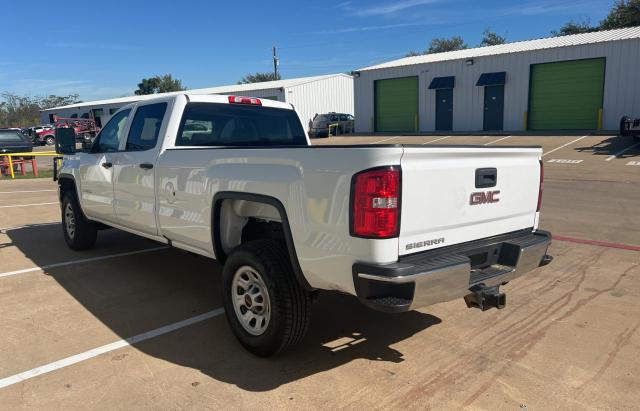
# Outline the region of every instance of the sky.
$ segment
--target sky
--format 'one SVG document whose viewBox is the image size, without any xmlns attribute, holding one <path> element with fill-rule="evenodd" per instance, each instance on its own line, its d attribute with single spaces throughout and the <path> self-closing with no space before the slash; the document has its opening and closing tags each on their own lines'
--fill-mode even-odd
<svg viewBox="0 0 640 411">
<path fill-rule="evenodd" d="M 470 47 L 480 43 L 482 31 L 488 27 L 511 41 L 545 37 L 568 21 L 588 19 L 596 25 L 607 13 L 613 0 L 521 0 L 397 0 L 307 1 L 303 0 L 229 1 L 156 0 L 100 1 L 87 2 L 26 0 L 5 2 L 0 27 L 0 90 L 29 96 L 79 94 L 83 101 L 132 95 L 142 78 L 169 73 L 190 89 L 234 84 L 248 73 L 273 71 L 272 47 L 277 46 L 283 79 L 349 71 L 403 57 L 410 50 L 425 50 L 432 38 L 461 35 Z"/>
</svg>

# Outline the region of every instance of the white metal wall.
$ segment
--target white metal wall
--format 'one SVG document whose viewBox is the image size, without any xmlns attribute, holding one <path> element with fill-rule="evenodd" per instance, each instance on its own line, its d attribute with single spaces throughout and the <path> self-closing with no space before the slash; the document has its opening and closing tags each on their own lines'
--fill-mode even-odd
<svg viewBox="0 0 640 411">
<path fill-rule="evenodd" d="M 336 76 L 290 87 L 285 89 L 286 98 L 286 102 L 293 104 L 302 121 L 305 130 L 308 130 L 310 122 L 316 114 L 331 112 L 354 114 L 354 82 L 353 77 L 345 75 L 343 76 Z"/>
<path fill-rule="evenodd" d="M 260 98 L 273 97 L 277 97 L 277 101 L 284 102 L 284 91 L 280 88 L 276 88 L 274 89 L 255 90 L 249 91 L 233 92 L 222 93 L 225 95 L 236 95 L 254 97 Z"/>
<path fill-rule="evenodd" d="M 473 58 L 475 64 L 468 66 L 464 60 L 459 60 L 364 71 L 354 80 L 356 132 L 372 132 L 374 109 L 374 80 L 419 75 L 419 130 L 425 132 L 435 131 L 435 91 L 427 88 L 434 77 L 455 76 L 453 111 L 453 131 L 478 131 L 483 129 L 484 88 L 475 85 L 481 73 L 506 71 L 507 75 L 505 87 L 504 130 L 519 131 L 525 129 L 524 120 L 528 105 L 530 65 L 549 62 L 602 57 L 606 58 L 605 86 L 603 108 L 603 129 L 616 131 L 620 119 L 624 114 L 640 116 L 640 82 L 638 64 L 640 60 L 640 39 L 619 41 Z"/>
</svg>

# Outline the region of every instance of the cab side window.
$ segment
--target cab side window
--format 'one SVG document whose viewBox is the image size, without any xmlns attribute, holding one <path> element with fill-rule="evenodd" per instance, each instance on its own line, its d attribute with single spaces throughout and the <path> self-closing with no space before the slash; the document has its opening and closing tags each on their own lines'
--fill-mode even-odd
<svg viewBox="0 0 640 411">
<path fill-rule="evenodd" d="M 115 152 L 119 150 L 120 143 L 124 137 L 124 129 L 131 110 L 124 110 L 113 116 L 96 138 L 91 150 L 92 153 L 96 153 Z"/>
<path fill-rule="evenodd" d="M 152 149 L 156 146 L 160 130 L 167 107 L 167 103 L 161 103 L 151 104 L 138 107 L 136 111 L 131 125 L 126 144 L 125 151 L 140 151 Z"/>
</svg>

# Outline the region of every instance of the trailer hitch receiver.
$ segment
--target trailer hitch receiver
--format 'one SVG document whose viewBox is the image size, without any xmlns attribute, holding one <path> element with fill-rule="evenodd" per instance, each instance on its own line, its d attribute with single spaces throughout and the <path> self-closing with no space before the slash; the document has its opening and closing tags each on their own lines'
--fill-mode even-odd
<svg viewBox="0 0 640 411">
<path fill-rule="evenodd" d="M 485 311 L 491 308 L 503 309 L 506 305 L 506 295 L 499 292 L 499 286 L 489 287 L 480 286 L 476 289 L 472 289 L 472 292 L 464 297 L 465 302 L 468 308 L 478 308 Z"/>
</svg>

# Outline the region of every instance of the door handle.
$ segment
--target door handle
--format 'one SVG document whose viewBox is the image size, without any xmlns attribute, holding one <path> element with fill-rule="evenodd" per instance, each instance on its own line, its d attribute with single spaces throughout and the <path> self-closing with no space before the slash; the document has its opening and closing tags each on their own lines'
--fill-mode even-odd
<svg viewBox="0 0 640 411">
<path fill-rule="evenodd" d="M 101 166 L 107 169 L 111 168 L 114 165 L 110 162 L 104 162 L 100 165 L 103 165 Z"/>
<path fill-rule="evenodd" d="M 148 170 L 153 168 L 153 164 L 147 163 L 141 163 L 139 166 L 140 168 Z"/>
<path fill-rule="evenodd" d="M 476 169 L 475 176 L 475 188 L 484 188 L 495 187 L 497 183 L 497 168 L 480 168 Z"/>
</svg>

